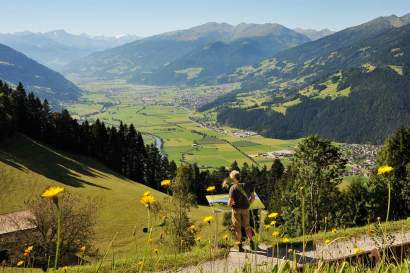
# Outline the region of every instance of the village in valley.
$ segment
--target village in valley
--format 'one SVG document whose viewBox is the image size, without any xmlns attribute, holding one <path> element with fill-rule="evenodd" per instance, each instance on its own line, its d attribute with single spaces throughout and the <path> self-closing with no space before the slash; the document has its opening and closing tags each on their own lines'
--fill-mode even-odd
<svg viewBox="0 0 410 273">
<path fill-rule="evenodd" d="M 370 171 L 376 167 L 376 161 L 377 155 L 380 150 L 382 146 L 377 145 L 363 144 L 342 144 L 341 150 L 347 160 L 348 164 L 348 168 L 346 175 L 349 176 L 364 176 L 368 177 L 370 175 Z"/>
</svg>

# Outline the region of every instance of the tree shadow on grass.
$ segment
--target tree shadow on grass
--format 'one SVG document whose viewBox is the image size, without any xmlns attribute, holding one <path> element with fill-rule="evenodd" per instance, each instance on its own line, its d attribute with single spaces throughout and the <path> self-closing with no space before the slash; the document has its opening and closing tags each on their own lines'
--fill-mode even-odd
<svg viewBox="0 0 410 273">
<path fill-rule="evenodd" d="M 92 178 L 103 177 L 101 173 L 94 171 L 101 168 L 94 163 L 93 166 L 87 165 L 70 157 L 49 148 L 22 135 L 16 135 L 11 139 L 7 139 L 0 144 L 0 161 L 12 167 L 23 171 L 26 169 L 44 176 L 48 178 L 73 187 L 83 187 L 87 185 L 104 189 L 109 190 L 109 188 L 84 180 L 81 176 L 87 176 Z"/>
</svg>

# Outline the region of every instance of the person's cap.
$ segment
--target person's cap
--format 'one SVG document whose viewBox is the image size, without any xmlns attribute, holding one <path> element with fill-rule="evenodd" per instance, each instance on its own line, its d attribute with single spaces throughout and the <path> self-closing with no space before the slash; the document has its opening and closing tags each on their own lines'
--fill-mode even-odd
<svg viewBox="0 0 410 273">
<path fill-rule="evenodd" d="M 240 174 L 240 172 L 236 170 L 232 170 L 234 171 L 231 171 L 229 176 L 232 180 L 233 179 L 237 178 Z"/>
</svg>

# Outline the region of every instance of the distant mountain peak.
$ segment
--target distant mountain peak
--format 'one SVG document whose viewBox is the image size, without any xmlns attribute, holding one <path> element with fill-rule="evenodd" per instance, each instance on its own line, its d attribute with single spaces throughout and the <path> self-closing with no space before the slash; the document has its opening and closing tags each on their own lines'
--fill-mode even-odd
<svg viewBox="0 0 410 273">
<path fill-rule="evenodd" d="M 0 43 L 7 45 L 23 53 L 33 59 L 54 69 L 59 70 L 65 65 L 77 59 L 80 59 L 92 53 L 119 46 L 133 41 L 140 38 L 132 35 L 124 35 L 120 37 L 100 36 L 93 36 L 86 34 L 72 34 L 63 29 L 57 29 L 46 32 L 38 33 L 28 31 L 22 32 L 4 34 L 0 33 Z"/>
<path fill-rule="evenodd" d="M 52 30 L 45 33 L 60 34 L 68 34 L 68 32 L 63 29 L 55 29 L 57 30 Z"/>
<path fill-rule="evenodd" d="M 396 15 L 391 15 L 389 16 L 381 16 L 375 19 L 361 25 L 362 26 L 368 27 L 374 25 L 372 26 L 383 25 L 389 25 L 396 28 L 401 27 L 409 23 L 410 21 L 410 15 L 406 15 L 402 17 L 400 17 Z"/>
<path fill-rule="evenodd" d="M 408 24 L 409 22 L 410 24 L 410 13 L 406 14 L 401 17 L 402 21 Z"/>
<path fill-rule="evenodd" d="M 312 40 L 317 40 L 335 33 L 335 32 L 327 28 L 322 29 L 320 30 L 310 29 L 298 28 L 292 29 L 297 32 L 305 35 L 311 39 Z"/>
</svg>

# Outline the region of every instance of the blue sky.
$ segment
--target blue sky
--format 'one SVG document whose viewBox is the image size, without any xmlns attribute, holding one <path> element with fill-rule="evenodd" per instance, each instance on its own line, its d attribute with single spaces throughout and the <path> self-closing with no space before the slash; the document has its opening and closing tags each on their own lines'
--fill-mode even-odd
<svg viewBox="0 0 410 273">
<path fill-rule="evenodd" d="M 142 36 L 146 36 L 172 30 L 187 28 L 207 22 L 224 22 L 235 24 L 243 22 L 256 23 L 276 22 L 292 28 L 297 27 L 321 29 L 326 28 L 338 30 L 361 23 L 382 15 L 402 15 L 410 12 L 410 0 L 0 0 L 1 13 L 0 18 L 0 32 L 12 32 L 26 30 L 40 32 L 56 29 L 64 29 L 73 33 L 87 33 L 97 35 L 135 34 Z"/>
</svg>

